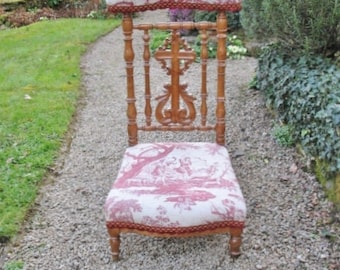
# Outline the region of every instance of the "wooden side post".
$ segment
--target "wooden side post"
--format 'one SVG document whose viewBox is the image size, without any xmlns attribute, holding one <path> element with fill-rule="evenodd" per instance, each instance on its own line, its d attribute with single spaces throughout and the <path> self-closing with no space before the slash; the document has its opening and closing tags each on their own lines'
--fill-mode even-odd
<svg viewBox="0 0 340 270">
<path fill-rule="evenodd" d="M 124 58 L 126 63 L 127 89 L 127 100 L 128 106 L 127 111 L 128 123 L 128 127 L 129 145 L 132 146 L 138 143 L 137 135 L 136 110 L 135 102 L 136 102 L 134 86 L 134 68 L 133 64 L 134 58 L 134 53 L 132 41 L 133 40 L 132 36 L 133 30 L 133 23 L 132 14 L 124 14 L 122 25 L 124 37 L 124 42 L 125 46 L 124 51 Z"/>
<path fill-rule="evenodd" d="M 224 11 L 219 11 L 217 18 L 217 66 L 218 64 L 217 71 L 217 102 L 216 115 L 217 119 L 216 126 L 216 143 L 223 145 L 225 144 L 225 79 L 226 57 L 226 42 L 227 24 L 227 20 L 226 15 Z"/>
</svg>

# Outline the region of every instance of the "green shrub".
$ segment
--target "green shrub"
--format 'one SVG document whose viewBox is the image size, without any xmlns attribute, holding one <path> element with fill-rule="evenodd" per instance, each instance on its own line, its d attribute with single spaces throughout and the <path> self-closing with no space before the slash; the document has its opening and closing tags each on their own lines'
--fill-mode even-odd
<svg viewBox="0 0 340 270">
<path fill-rule="evenodd" d="M 208 54 L 208 58 L 215 58 L 217 53 L 217 44 L 215 40 L 209 39 L 207 43 Z M 193 43 L 193 48 L 196 53 L 197 58 L 198 62 L 200 60 L 201 44 L 201 37 L 202 36 L 198 35 L 195 40 L 194 45 Z"/>
<path fill-rule="evenodd" d="M 45 7 L 58 8 L 64 8 L 68 9 L 85 7 L 88 6 L 91 1 L 85 0 L 26 0 L 25 3 L 25 7 L 29 9 L 34 8 L 41 8 Z M 100 8 L 102 5 L 102 0 L 100 3 Z"/>
<path fill-rule="evenodd" d="M 264 0 L 242 0 L 242 9 L 240 13 L 240 21 L 246 34 L 251 38 L 255 38 L 260 41 L 265 40 L 272 36 L 271 28 L 269 27 L 266 15 L 263 7 L 262 7 Z"/>
<path fill-rule="evenodd" d="M 227 12 L 228 27 L 228 31 L 233 31 L 241 28 L 242 26 L 240 20 L 240 13 L 238 12 Z M 217 12 L 215 11 L 203 11 L 197 10 L 196 12 L 195 10 L 194 21 L 203 21 L 216 22 L 217 14 Z"/>
<path fill-rule="evenodd" d="M 168 31 L 165 31 L 153 29 L 150 34 L 151 37 L 150 42 L 150 49 L 153 54 L 157 48 L 158 49 L 161 45 L 162 46 L 166 38 L 168 38 L 170 34 Z"/>
<path fill-rule="evenodd" d="M 300 54 L 320 53 L 326 55 L 334 54 L 340 46 L 340 1 L 336 0 L 329 0 L 320 2 L 320 0 L 297 0 L 293 1 L 271 0 L 244 0 L 242 4 L 243 8 L 241 12 L 241 22 L 248 36 L 261 40 L 266 39 L 274 39 L 280 41 L 285 49 L 291 53 Z"/>
<path fill-rule="evenodd" d="M 241 59 L 245 57 L 247 53 L 247 49 L 244 46 L 242 40 L 235 35 L 229 34 L 227 40 L 227 53 L 229 59 Z M 155 29 L 151 31 L 150 49 L 152 53 L 164 43 L 164 40 L 170 36 L 170 32 L 159 30 L 155 30 Z M 217 44 L 215 39 L 209 39 L 207 44 L 208 52 L 208 58 L 215 58 L 217 53 Z M 199 34 L 191 46 L 196 53 L 198 61 L 200 58 L 201 42 L 201 38 Z"/>
<path fill-rule="evenodd" d="M 247 54 L 247 50 L 244 46 L 242 40 L 235 35 L 229 34 L 227 38 L 227 55 L 229 59 L 237 60 L 238 59 L 243 59 Z M 208 42 L 207 46 L 208 50 L 208 58 L 216 58 L 217 52 L 217 44 L 216 40 L 212 39 L 209 39 Z M 199 36 L 198 35 L 193 46 L 193 48 L 196 53 L 198 59 L 200 58 L 201 44 L 201 37 Z"/>
<path fill-rule="evenodd" d="M 281 50 L 275 45 L 265 49 L 259 59 L 259 64 L 257 76 L 257 87 L 265 93 L 267 105 L 276 111 L 279 118 L 283 123 L 287 123 L 293 127 L 293 140 L 300 142 L 303 149 L 308 155 L 319 158 L 329 164 L 328 169 L 330 173 L 340 172 L 340 71 L 338 67 L 330 63 L 330 61 L 320 57 L 292 57 L 280 52 Z"/>
<path fill-rule="evenodd" d="M 242 40 L 236 35 L 228 35 L 227 40 L 227 54 L 229 59 L 243 59 L 247 54 L 248 53 L 247 50 L 244 45 Z"/>
<path fill-rule="evenodd" d="M 58 7 L 62 2 L 62 0 L 47 0 L 47 3 L 49 7 Z"/>
<path fill-rule="evenodd" d="M 293 130 L 293 129 L 291 125 L 281 125 L 275 124 L 273 130 L 273 134 L 275 139 L 280 146 L 288 147 L 292 147 L 294 144 L 295 143 L 293 137 L 292 138 Z"/>
<path fill-rule="evenodd" d="M 194 21 L 198 22 L 199 21 L 205 21 L 212 22 L 216 22 L 217 14 L 217 12 L 215 11 L 204 11 L 199 10 L 195 11 Z"/>
</svg>

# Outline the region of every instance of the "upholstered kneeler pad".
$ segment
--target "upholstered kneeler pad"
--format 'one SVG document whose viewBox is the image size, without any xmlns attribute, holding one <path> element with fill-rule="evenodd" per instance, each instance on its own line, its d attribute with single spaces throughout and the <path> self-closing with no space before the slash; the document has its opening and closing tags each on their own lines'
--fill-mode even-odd
<svg viewBox="0 0 340 270">
<path fill-rule="evenodd" d="M 228 227 L 243 228 L 246 215 L 246 206 L 236 177 L 232 168 L 227 149 L 223 146 L 213 143 L 151 143 L 147 144 L 139 144 L 126 150 L 120 170 L 106 201 L 105 208 L 106 221 L 109 228 L 120 228 L 141 230 L 153 233 L 177 234 L 210 230 Z"/>
<path fill-rule="evenodd" d="M 197 9 L 209 11 L 213 11 L 222 10 L 235 12 L 241 10 L 241 4 L 242 0 L 106 0 L 107 6 L 109 12 L 117 13 L 119 12 L 126 13 L 146 11 L 148 10 L 165 9 L 169 8 L 172 9 Z"/>
</svg>

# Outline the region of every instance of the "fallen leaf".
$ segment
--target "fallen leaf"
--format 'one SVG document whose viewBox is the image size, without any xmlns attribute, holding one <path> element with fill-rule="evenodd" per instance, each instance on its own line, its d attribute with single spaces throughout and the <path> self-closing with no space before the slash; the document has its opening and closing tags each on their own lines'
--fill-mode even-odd
<svg viewBox="0 0 340 270">
<path fill-rule="evenodd" d="M 296 174 L 298 169 L 297 165 L 294 163 L 290 166 L 289 172 L 294 173 L 292 174 Z"/>
</svg>

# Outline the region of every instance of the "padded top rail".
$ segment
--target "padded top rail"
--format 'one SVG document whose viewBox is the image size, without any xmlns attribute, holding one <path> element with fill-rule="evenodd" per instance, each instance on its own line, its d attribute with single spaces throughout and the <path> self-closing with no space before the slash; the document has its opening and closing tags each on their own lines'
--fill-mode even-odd
<svg viewBox="0 0 340 270">
<path fill-rule="evenodd" d="M 241 6 L 242 0 L 106 0 L 107 7 L 109 12 L 114 13 L 126 13 L 141 12 L 150 10 L 165 9 L 194 9 L 210 11 L 227 11 L 236 12 L 240 10 Z"/>
</svg>

